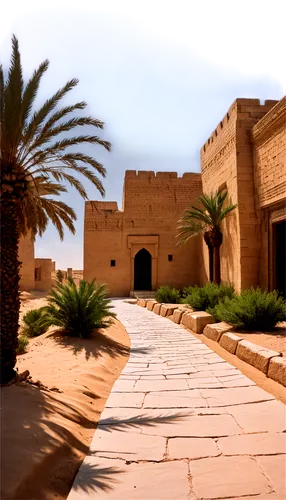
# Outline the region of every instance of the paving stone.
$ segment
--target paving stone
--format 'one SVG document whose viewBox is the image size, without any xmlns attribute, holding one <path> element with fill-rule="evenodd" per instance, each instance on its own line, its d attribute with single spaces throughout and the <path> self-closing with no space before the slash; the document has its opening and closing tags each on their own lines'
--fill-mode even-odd
<svg viewBox="0 0 286 500">
<path fill-rule="evenodd" d="M 185 365 L 179 368 L 167 368 L 163 370 L 163 374 L 166 375 L 180 375 L 184 374 L 186 378 L 188 376 L 186 375 L 198 373 L 197 372 L 197 371 L 194 367 L 189 364 L 190 365 Z"/>
<path fill-rule="evenodd" d="M 274 490 L 276 494 L 281 495 L 281 500 L 285 500 L 286 496 L 286 482 L 285 478 L 286 478 L 285 474 L 286 468 L 286 455 L 278 455 L 276 456 L 271 456 L 257 457 L 257 462 L 261 467 L 265 474 L 270 480 L 273 486 L 274 486 Z"/>
<path fill-rule="evenodd" d="M 245 433 L 262 432 L 284 432 L 286 429 L 286 408 L 284 404 L 279 401 L 274 400 L 253 404 L 241 405 L 224 408 L 228 413 L 232 414 L 237 422 Z"/>
<path fill-rule="evenodd" d="M 149 434 L 168 437 L 212 437 L 214 438 L 238 434 L 242 431 L 231 415 L 222 414 L 216 415 L 201 415 L 191 415 L 187 418 L 180 419 L 164 423 L 159 423 L 153 427 L 145 427 L 142 432 L 145 434 Z M 208 410 L 208 408 L 200 410 L 200 413 Z M 182 412 L 179 408 L 178 413 Z"/>
<path fill-rule="evenodd" d="M 231 380 L 229 381 L 225 381 L 223 382 L 223 386 L 227 388 L 238 387 L 242 387 L 255 386 L 256 384 L 252 380 L 247 378 L 248 377 L 243 377 L 245 378 Z"/>
<path fill-rule="evenodd" d="M 220 322 L 220 323 L 209 324 L 204 328 L 203 333 L 206 337 L 217 342 L 219 342 L 220 339 L 223 334 L 229 331 L 233 328 L 232 326 L 224 322 Z"/>
<path fill-rule="evenodd" d="M 190 487 L 188 481 L 188 463 L 181 461 L 157 463 L 135 463 L 128 465 L 121 460 L 101 459 L 97 457 L 86 457 L 80 469 L 67 500 L 90 500 L 94 498 L 104 500 L 191 500 L 189 496 Z"/>
<path fill-rule="evenodd" d="M 128 432 L 128 429 L 123 432 L 113 430 L 109 433 L 108 428 L 101 427 L 96 432 L 90 446 L 90 454 L 95 454 L 102 457 L 111 458 L 117 458 L 135 461 L 159 461 L 163 460 L 166 446 L 166 439 L 158 436 L 144 436 L 140 433 Z"/>
<path fill-rule="evenodd" d="M 106 407 L 111 407 L 115 408 L 119 407 L 140 408 L 142 407 L 145 394 L 141 393 L 114 393 L 112 392 L 109 397 L 106 404 Z"/>
<path fill-rule="evenodd" d="M 146 392 L 169 391 L 181 391 L 189 388 L 188 387 L 186 380 L 163 380 L 159 381 L 153 380 L 140 380 L 135 383 L 134 392 Z"/>
<path fill-rule="evenodd" d="M 193 390 L 170 391 L 158 392 L 151 392 L 146 395 L 144 402 L 144 408 L 193 408 L 197 407 L 201 408 L 208 406 L 206 400 L 202 398 L 201 393 L 195 389 Z M 176 382 L 174 380 L 169 382 Z M 179 382 L 181 380 L 176 380 Z"/>
<path fill-rule="evenodd" d="M 133 389 L 136 381 L 134 380 L 124 380 L 120 378 L 114 384 L 112 390 L 114 392 L 133 392 Z"/>
<path fill-rule="evenodd" d="M 215 456 L 219 455 L 220 453 L 214 439 L 208 438 L 171 438 L 168 442 L 168 458 L 172 460 L 175 459 L 182 459 L 186 458 L 191 459 L 196 459 Z"/>
<path fill-rule="evenodd" d="M 238 343 L 236 351 L 236 356 L 242 360 L 255 367 L 259 370 L 266 374 L 267 374 L 270 359 L 276 356 L 280 356 L 280 353 L 258 346 L 246 340 L 242 340 L 242 341 Z"/>
<path fill-rule="evenodd" d="M 259 433 L 255 434 L 251 434 L 232 436 L 218 439 L 218 445 L 224 455 L 269 455 L 282 453 L 286 453 L 286 435 L 283 433 Z"/>
<path fill-rule="evenodd" d="M 286 358 L 278 357 L 274 357 L 269 361 L 268 374 L 267 372 L 268 377 L 272 379 L 286 387 Z"/>
<path fill-rule="evenodd" d="M 270 400 L 274 399 L 274 397 L 268 393 L 261 389 L 256 386 L 249 386 L 251 387 L 237 388 L 211 389 L 201 389 L 201 393 L 203 397 L 207 400 L 209 406 L 215 407 L 216 406 L 223 406 L 236 405 L 244 403 L 249 403 Z"/>
<path fill-rule="evenodd" d="M 191 389 L 210 388 L 223 388 L 224 386 L 225 385 L 214 377 L 210 377 L 208 378 L 201 378 L 187 379 L 187 383 L 189 388 Z"/>
<path fill-rule="evenodd" d="M 216 499 L 234 496 L 251 495 L 265 494 L 271 491 L 267 479 L 255 461 L 249 457 L 239 457 L 224 457 L 208 458 L 200 460 L 190 461 L 190 468 L 193 487 L 196 495 L 200 498 Z"/>
</svg>

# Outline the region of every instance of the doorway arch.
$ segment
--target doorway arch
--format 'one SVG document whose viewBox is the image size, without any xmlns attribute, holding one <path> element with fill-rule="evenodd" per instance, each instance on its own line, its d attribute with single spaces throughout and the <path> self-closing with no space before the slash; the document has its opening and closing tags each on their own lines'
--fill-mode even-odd
<svg viewBox="0 0 286 500">
<path fill-rule="evenodd" d="M 135 256 L 134 261 L 134 290 L 141 291 L 152 291 L 152 257 L 150 253 L 143 247 Z"/>
</svg>

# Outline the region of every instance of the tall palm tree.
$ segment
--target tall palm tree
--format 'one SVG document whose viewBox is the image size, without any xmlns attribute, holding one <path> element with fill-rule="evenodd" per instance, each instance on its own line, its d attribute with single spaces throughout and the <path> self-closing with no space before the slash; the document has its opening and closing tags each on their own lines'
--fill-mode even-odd
<svg viewBox="0 0 286 500">
<path fill-rule="evenodd" d="M 179 221 L 178 231 L 179 230 L 178 236 L 180 243 L 184 243 L 194 236 L 202 233 L 209 250 L 209 275 L 210 281 L 213 281 L 213 266 L 214 268 L 214 281 L 219 285 L 221 281 L 220 264 L 220 249 L 223 239 L 221 228 L 221 222 L 238 206 L 231 204 L 224 206 L 227 195 L 227 189 L 222 192 L 218 191 L 209 195 L 205 194 L 201 195 L 198 199 L 202 206 L 201 208 L 193 206 L 186 210 Z"/>
<path fill-rule="evenodd" d="M 42 235 L 50 220 L 55 226 L 61 239 L 63 239 L 63 224 L 75 234 L 74 222 L 77 218 L 71 207 L 53 197 L 66 191 L 65 183 L 72 186 L 87 200 L 87 194 L 81 182 L 73 173 L 80 174 L 89 180 L 103 196 L 105 190 L 97 174 L 105 177 L 106 173 L 105 168 L 92 157 L 80 151 L 76 151 L 75 147 L 86 143 L 103 147 L 109 151 L 111 144 L 95 135 L 66 134 L 78 127 L 87 126 L 103 129 L 104 123 L 89 116 L 79 117 L 78 112 L 86 107 L 86 102 L 79 102 L 73 105 L 57 106 L 78 83 L 76 79 L 70 80 L 37 110 L 33 110 L 42 77 L 50 64 L 47 59 L 36 69 L 27 83 L 23 81 L 21 61 L 17 37 L 12 36 L 12 54 L 10 68 L 5 78 L 2 66 L 0 68 L 0 145 L 1 189 L 0 193 L 1 211 L 1 377 L 1 384 L 11 381 L 15 376 L 16 353 L 20 302 L 19 295 L 19 273 L 21 264 L 18 259 L 18 248 L 20 236 L 29 233 Z"/>
</svg>

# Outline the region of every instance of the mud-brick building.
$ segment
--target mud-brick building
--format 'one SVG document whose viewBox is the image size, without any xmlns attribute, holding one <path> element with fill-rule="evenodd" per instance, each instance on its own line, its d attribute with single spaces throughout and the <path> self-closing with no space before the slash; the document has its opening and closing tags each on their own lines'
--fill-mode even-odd
<svg viewBox="0 0 286 500">
<path fill-rule="evenodd" d="M 187 283 L 197 282 L 200 278 L 198 265 L 201 248 L 200 239 L 195 239 L 187 246 L 179 246 L 176 237 L 176 229 L 178 220 L 185 208 L 195 201 L 202 191 L 201 175 L 196 173 L 187 173 L 179 177 L 175 172 L 126 171 L 124 185 L 122 211 L 118 210 L 117 202 L 85 202 L 84 248 L 84 278 L 89 280 L 94 278 L 101 283 L 106 283 L 112 296 L 128 296 L 131 290 L 156 290 L 159 285 L 166 284 L 182 287 Z"/>
<path fill-rule="evenodd" d="M 286 217 L 286 96 L 280 101 L 266 101 L 262 105 L 258 99 L 236 99 L 213 133 L 201 149 L 201 174 L 186 173 L 179 177 L 176 173 L 166 172 L 127 171 L 125 175 L 122 210 L 118 210 L 117 202 L 87 202 L 85 206 L 84 249 L 84 278 L 106 283 L 112 296 L 127 296 L 134 290 L 155 290 L 159 285 L 166 284 L 181 287 L 190 284 L 202 284 L 208 280 L 208 258 L 207 249 L 201 237 L 196 237 L 183 247 L 177 245 L 177 222 L 185 208 L 195 203 L 197 198 L 202 192 L 206 193 L 227 188 L 231 201 L 239 206 L 223 224 L 224 239 L 221 250 L 221 264 L 222 280 L 234 283 L 236 290 L 239 291 L 252 285 L 270 290 L 276 288 L 285 293 Z"/>
</svg>

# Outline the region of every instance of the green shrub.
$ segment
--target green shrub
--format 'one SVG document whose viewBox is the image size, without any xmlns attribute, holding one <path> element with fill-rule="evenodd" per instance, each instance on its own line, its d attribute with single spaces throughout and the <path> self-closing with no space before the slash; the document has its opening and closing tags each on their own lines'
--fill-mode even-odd
<svg viewBox="0 0 286 500">
<path fill-rule="evenodd" d="M 234 298 L 234 289 L 233 285 L 229 284 L 222 284 L 218 285 L 214 283 L 208 283 L 201 287 L 196 286 L 192 287 L 188 287 L 187 291 L 190 292 L 189 293 L 182 302 L 188 304 L 195 310 L 207 311 L 211 314 L 215 314 L 214 308 L 220 301 L 225 299 L 226 297 L 230 298 Z"/>
<path fill-rule="evenodd" d="M 26 335 L 20 334 L 18 337 L 18 345 L 16 351 L 17 355 L 24 354 L 29 343 L 29 341 Z"/>
<path fill-rule="evenodd" d="M 48 305 L 45 309 L 48 315 L 48 321 L 49 325 L 58 326 L 62 328 L 67 335 L 85 338 L 89 337 L 95 329 L 109 326 L 112 322 L 111 318 L 116 316 L 112 311 L 111 301 L 107 297 L 107 291 L 105 285 L 97 285 L 94 280 L 90 283 L 82 279 L 78 287 L 70 276 L 65 284 L 59 283 L 53 288 L 48 299 Z"/>
<path fill-rule="evenodd" d="M 159 287 L 156 292 L 155 297 L 156 301 L 162 303 L 174 303 L 172 304 L 180 303 L 180 291 L 167 285 L 162 285 L 164 286 Z"/>
<path fill-rule="evenodd" d="M 31 310 L 26 313 L 23 318 L 24 325 L 22 329 L 22 333 L 28 337 L 34 337 L 43 334 L 48 330 L 49 326 L 47 323 L 47 316 L 45 312 L 45 308 L 43 306 L 42 308 Z"/>
<path fill-rule="evenodd" d="M 187 296 L 191 294 L 194 288 L 194 286 L 186 286 L 188 287 L 184 287 L 182 291 L 181 295 L 183 299 L 187 297 Z"/>
<path fill-rule="evenodd" d="M 270 292 L 265 292 L 258 288 L 250 288 L 242 292 L 241 295 L 237 296 L 232 299 L 227 299 L 216 306 L 215 311 L 216 317 L 221 321 L 225 321 L 239 328 L 247 330 L 271 330 L 280 321 L 285 321 L 286 317 L 286 304 L 282 297 L 280 297 L 277 291 Z"/>
</svg>

